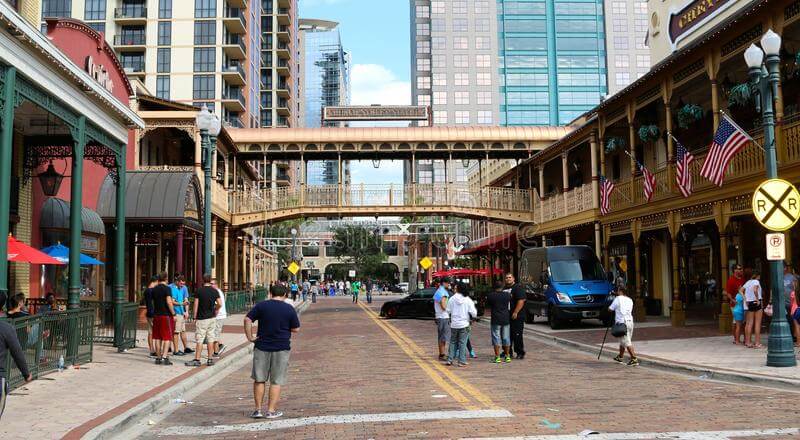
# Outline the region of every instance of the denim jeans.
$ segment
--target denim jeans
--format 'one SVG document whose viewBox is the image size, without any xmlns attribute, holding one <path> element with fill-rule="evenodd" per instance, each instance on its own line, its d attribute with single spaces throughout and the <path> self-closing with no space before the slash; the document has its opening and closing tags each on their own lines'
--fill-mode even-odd
<svg viewBox="0 0 800 440">
<path fill-rule="evenodd" d="M 455 360 L 458 355 L 458 361 L 462 363 L 466 363 L 467 349 L 466 345 L 470 332 L 470 327 L 466 327 L 464 328 L 451 328 L 451 333 L 448 358 L 451 362 Z"/>
</svg>

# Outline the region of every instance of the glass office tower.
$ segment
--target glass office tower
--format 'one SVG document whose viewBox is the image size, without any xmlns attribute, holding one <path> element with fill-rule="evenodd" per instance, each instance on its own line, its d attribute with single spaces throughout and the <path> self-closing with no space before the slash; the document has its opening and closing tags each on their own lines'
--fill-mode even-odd
<svg viewBox="0 0 800 440">
<path fill-rule="evenodd" d="M 564 125 L 599 103 L 601 97 L 607 94 L 603 0 L 543 0 L 537 1 L 497 0 L 500 85 L 500 125 Z"/>
<path fill-rule="evenodd" d="M 339 126 L 343 124 L 334 122 L 322 124 L 322 109 L 327 106 L 349 105 L 350 99 L 350 58 L 343 48 L 337 22 L 323 20 L 301 19 L 299 24 L 303 57 L 302 76 L 304 101 L 302 114 L 304 127 Z M 310 161 L 307 170 L 307 183 L 311 185 L 338 184 L 337 161 Z M 343 164 L 343 183 L 349 183 L 349 164 Z"/>
</svg>

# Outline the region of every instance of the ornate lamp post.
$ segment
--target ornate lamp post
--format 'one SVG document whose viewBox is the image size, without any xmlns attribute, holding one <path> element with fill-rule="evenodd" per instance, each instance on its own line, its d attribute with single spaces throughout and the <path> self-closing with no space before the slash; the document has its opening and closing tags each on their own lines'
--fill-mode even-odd
<svg viewBox="0 0 800 440">
<path fill-rule="evenodd" d="M 781 37 L 770 29 L 764 35 L 761 40 L 761 49 L 753 43 L 744 53 L 745 60 L 749 68 L 751 87 L 756 93 L 756 108 L 762 115 L 765 149 L 765 165 L 767 178 L 778 178 L 776 157 L 773 101 L 777 91 L 777 87 L 780 77 L 780 54 Z M 796 365 L 791 332 L 786 317 L 783 283 L 781 278 L 782 266 L 781 261 L 770 261 L 771 296 L 774 309 L 768 342 L 767 366 L 787 367 Z M 766 53 L 766 62 L 763 61 Z"/>
<path fill-rule="evenodd" d="M 196 125 L 200 132 L 202 149 L 202 163 L 204 174 L 204 217 L 203 221 L 204 231 L 204 243 L 203 270 L 204 274 L 211 274 L 211 257 L 212 253 L 211 230 L 211 209 L 212 204 L 211 187 L 211 167 L 213 155 L 212 151 L 216 145 L 216 139 L 221 129 L 221 120 L 209 111 L 205 104 L 198 113 L 196 119 Z"/>
</svg>

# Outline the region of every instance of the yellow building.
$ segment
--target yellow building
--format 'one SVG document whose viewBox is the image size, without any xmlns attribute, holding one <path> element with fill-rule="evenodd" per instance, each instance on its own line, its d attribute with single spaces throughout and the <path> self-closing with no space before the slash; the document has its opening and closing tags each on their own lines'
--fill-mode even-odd
<svg viewBox="0 0 800 440">
<path fill-rule="evenodd" d="M 674 325 L 682 325 L 686 318 L 719 319 L 721 329 L 731 324 L 728 306 L 720 307 L 721 292 L 733 263 L 767 272 L 764 231 L 751 215 L 750 200 L 755 187 L 765 179 L 764 152 L 754 143 L 748 143 L 731 161 L 721 188 L 699 175 L 722 113 L 729 115 L 761 145 L 763 130 L 754 103 L 739 93 L 749 79 L 743 51 L 770 29 L 782 35 L 781 74 L 776 102 L 776 142 L 780 177 L 795 183 L 800 182 L 800 71 L 795 61 L 800 47 L 800 2 L 767 0 L 722 8 L 727 3 L 719 0 L 717 13 L 699 17 L 705 21 L 678 43 L 678 48 L 653 67 L 647 74 L 575 121 L 575 130 L 500 178 L 495 184 L 535 188 L 538 195 L 533 203 L 537 226 L 526 229 L 535 241 L 557 244 L 589 244 L 602 256 L 606 267 L 623 275 L 639 302 L 639 311 L 672 317 Z M 677 141 L 696 157 L 690 168 L 694 189 L 690 197 L 683 197 L 675 184 Z M 608 215 L 601 215 L 599 191 L 600 175 L 615 183 Z M 651 202 L 646 200 L 639 162 L 656 175 L 657 185 Z M 792 239 L 787 255 L 800 255 L 800 235 L 794 230 L 787 233 Z M 667 8 L 670 2 L 656 2 L 658 7 Z M 650 39 L 654 50 L 662 43 Z M 708 289 L 711 279 L 715 280 L 715 289 Z"/>
</svg>

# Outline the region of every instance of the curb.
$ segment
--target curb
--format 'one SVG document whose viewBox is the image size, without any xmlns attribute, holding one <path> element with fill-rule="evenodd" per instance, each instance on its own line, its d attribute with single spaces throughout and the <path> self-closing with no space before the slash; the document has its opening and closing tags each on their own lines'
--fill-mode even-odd
<svg viewBox="0 0 800 440">
<path fill-rule="evenodd" d="M 797 393 L 800 380 L 785 379 L 709 367 L 696 364 L 682 363 L 646 355 L 638 355 L 642 366 L 669 372 L 697 377 L 702 379 L 722 381 L 739 384 L 763 386 Z M 586 353 L 590 353 L 596 356 L 599 351 L 599 347 L 569 340 L 565 338 L 555 336 L 532 329 L 528 327 L 525 331 L 525 335 L 552 346 L 563 346 Z M 616 351 L 612 350 L 604 350 L 604 358 L 612 360 Z"/>
<path fill-rule="evenodd" d="M 181 397 L 188 391 L 195 389 L 198 384 L 204 384 L 210 387 L 225 378 L 230 372 L 231 367 L 235 367 L 253 351 L 252 343 L 245 342 L 232 349 L 227 355 L 222 357 L 216 364 L 216 368 L 204 368 L 199 372 L 194 374 L 150 398 L 86 431 L 81 437 L 80 426 L 68 433 L 66 437 L 88 439 L 103 439 L 118 438 L 121 433 L 133 428 L 145 418 L 167 406 L 172 400 Z M 308 308 L 310 303 L 306 301 L 299 304 L 296 309 L 299 315 Z M 73 437 L 73 431 L 79 437 Z"/>
</svg>

